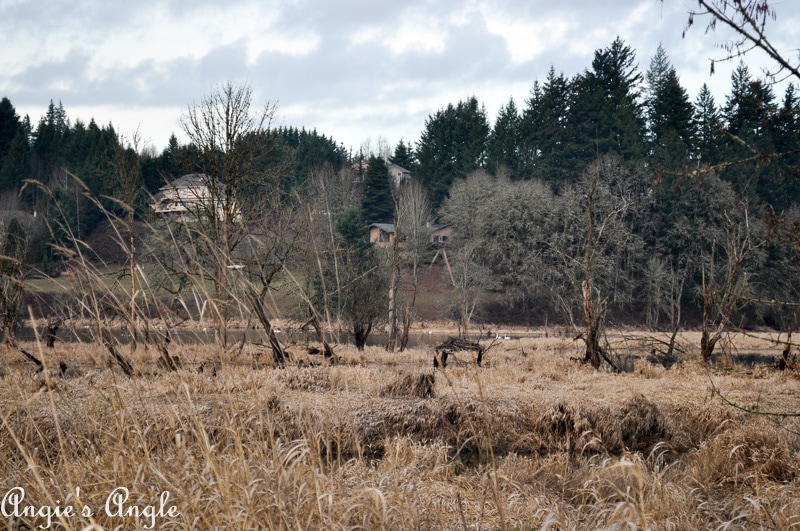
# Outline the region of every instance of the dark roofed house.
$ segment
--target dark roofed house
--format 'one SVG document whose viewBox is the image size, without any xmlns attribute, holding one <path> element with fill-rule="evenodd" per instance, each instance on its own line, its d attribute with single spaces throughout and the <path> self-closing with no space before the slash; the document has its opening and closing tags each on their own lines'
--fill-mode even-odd
<svg viewBox="0 0 800 531">
<path fill-rule="evenodd" d="M 386 246 L 393 242 L 395 237 L 395 228 L 394 224 L 382 223 L 374 223 L 369 226 L 370 236 L 370 242 L 382 246 Z"/>
<path fill-rule="evenodd" d="M 429 235 L 430 241 L 436 245 L 441 246 L 447 245 L 452 238 L 455 231 L 452 225 L 448 224 L 434 224 L 428 226 Z"/>
</svg>

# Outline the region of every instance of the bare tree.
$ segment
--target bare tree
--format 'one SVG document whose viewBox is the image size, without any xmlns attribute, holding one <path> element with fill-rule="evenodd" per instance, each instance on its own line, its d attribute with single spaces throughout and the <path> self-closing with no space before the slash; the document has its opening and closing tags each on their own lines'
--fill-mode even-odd
<svg viewBox="0 0 800 531">
<path fill-rule="evenodd" d="M 139 152 L 139 133 L 135 132 L 130 142 L 126 142 L 125 138 L 120 136 L 115 147 L 114 176 L 119 185 L 120 195 L 113 199 L 123 212 L 120 217 L 111 212 L 107 213 L 116 232 L 117 242 L 123 250 L 126 256 L 128 269 L 130 301 L 127 315 L 128 327 L 131 339 L 130 346 L 130 352 L 136 351 L 138 338 L 137 321 L 137 305 L 138 281 L 136 251 L 137 241 L 135 221 L 135 216 L 137 201 L 141 192 L 141 166 Z"/>
<path fill-rule="evenodd" d="M 457 247 L 451 261 L 445 248 L 442 252 L 448 275 L 456 296 L 455 307 L 455 314 L 458 320 L 459 337 L 467 338 L 470 323 L 479 307 L 487 290 L 491 283 L 491 271 L 480 261 L 479 241 L 464 241 Z"/>
<path fill-rule="evenodd" d="M 753 242 L 752 230 L 746 207 L 742 219 L 734 219 L 726 214 L 726 230 L 725 241 L 720 244 L 714 243 L 707 263 L 702 272 L 703 323 L 701 337 L 701 356 L 705 362 L 710 361 L 717 343 L 730 328 L 732 316 L 744 299 L 748 288 L 746 265 L 760 244 Z M 717 267 L 715 255 L 719 248 L 722 252 L 725 263 L 721 271 Z"/>
<path fill-rule="evenodd" d="M 597 300 L 595 300 L 594 277 L 594 267 L 596 256 L 596 243 L 602 234 L 603 227 L 598 231 L 596 227 L 595 197 L 598 183 L 598 173 L 593 173 L 589 189 L 586 196 L 587 225 L 584 270 L 584 278 L 581 285 L 585 328 L 583 334 L 583 338 L 586 348 L 584 361 L 591 363 L 593 367 L 598 368 L 602 362 L 601 355 L 605 355 L 599 343 L 599 339 L 602 332 L 601 328 L 605 319 L 606 301 L 600 298 L 601 293 L 597 292 Z"/>
<path fill-rule="evenodd" d="M 398 288 L 400 272 L 400 242 L 402 237 L 404 228 L 401 223 L 401 218 L 399 214 L 399 199 L 396 193 L 394 197 L 395 205 L 394 228 L 395 233 L 390 245 L 388 255 L 389 278 L 388 303 L 388 318 L 389 334 L 386 346 L 386 350 L 393 353 L 397 345 L 398 327 L 397 309 L 398 303 Z"/>
<path fill-rule="evenodd" d="M 309 294 L 316 291 L 320 300 L 314 305 L 324 317 L 329 330 L 335 330 L 334 322 L 342 313 L 344 271 L 340 271 L 343 250 L 336 226 L 340 215 L 349 209 L 360 205 L 362 190 L 355 171 L 350 168 L 345 168 L 337 171 L 328 164 L 310 170 L 308 185 L 308 193 L 301 199 L 305 202 L 306 228 L 306 249 L 298 265 L 304 271 L 307 284 L 304 288 L 304 293 Z M 314 290 L 311 284 L 317 282 L 319 289 Z M 313 297 L 308 296 L 309 303 Z"/>
<path fill-rule="evenodd" d="M 592 164 L 586 171 L 587 183 L 586 196 L 586 237 L 584 250 L 583 279 L 581 285 L 582 302 L 585 326 L 582 336 L 586 348 L 584 361 L 596 368 L 600 367 L 604 359 L 613 367 L 614 365 L 604 348 L 599 344 L 603 330 L 607 301 L 595 286 L 595 277 L 597 273 L 595 267 L 598 258 L 607 242 L 605 234 L 611 223 L 621 216 L 629 206 L 626 198 L 620 197 L 601 215 L 597 210 L 601 172 L 610 170 L 614 171 L 613 160 L 601 159 Z"/>
<path fill-rule="evenodd" d="M 453 286 L 455 298 L 452 309 L 458 323 L 460 337 L 466 337 L 470 322 L 479 308 L 485 293 L 492 280 L 491 271 L 485 264 L 480 237 L 482 224 L 484 220 L 482 213 L 488 203 L 496 194 L 497 188 L 504 188 L 508 183 L 507 179 L 497 178 L 482 170 L 477 170 L 470 173 L 465 179 L 454 183 L 440 211 L 443 220 L 454 226 L 455 234 L 447 246 L 439 250 L 446 264 L 446 280 Z"/>
<path fill-rule="evenodd" d="M 191 104 L 182 118 L 182 126 L 190 142 L 199 152 L 198 170 L 205 176 L 206 195 L 186 228 L 193 236 L 193 243 L 200 247 L 200 252 L 211 259 L 211 272 L 209 279 L 213 285 L 212 311 L 222 345 L 227 345 L 227 324 L 230 299 L 228 277 L 231 266 L 237 265 L 232 262 L 232 256 L 258 215 L 259 189 L 268 178 L 263 162 L 268 154 L 267 136 L 276 108 L 270 101 L 259 111 L 253 110 L 253 91 L 249 86 L 227 82 L 214 89 L 198 103 Z"/>
<path fill-rule="evenodd" d="M 429 248 L 431 213 L 431 209 L 427 194 L 423 187 L 417 182 L 412 180 L 401 188 L 398 206 L 396 210 L 399 224 L 403 228 L 405 240 L 404 255 L 411 268 L 412 289 L 411 298 L 403 309 L 402 323 L 402 331 L 399 348 L 402 352 L 407 346 L 409 336 L 409 331 L 413 321 L 419 283 L 418 274 L 418 268 L 424 252 Z"/>
</svg>

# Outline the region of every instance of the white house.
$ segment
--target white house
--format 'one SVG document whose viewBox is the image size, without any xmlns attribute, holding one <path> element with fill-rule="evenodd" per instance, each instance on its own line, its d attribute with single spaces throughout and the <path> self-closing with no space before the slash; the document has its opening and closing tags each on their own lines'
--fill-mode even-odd
<svg viewBox="0 0 800 531">
<path fill-rule="evenodd" d="M 411 172 L 403 167 L 391 162 L 387 165 L 390 176 L 392 180 L 393 184 L 395 190 L 399 189 L 401 185 L 407 182 L 411 177 Z"/>
<path fill-rule="evenodd" d="M 161 187 L 159 191 L 151 200 L 150 206 L 154 213 L 166 217 L 185 221 L 189 221 L 212 210 L 216 210 L 219 219 L 225 214 L 221 199 L 224 194 L 224 185 L 216 184 L 205 174 L 187 174 Z M 234 219 L 237 223 L 240 219 L 240 215 L 238 212 Z"/>
</svg>

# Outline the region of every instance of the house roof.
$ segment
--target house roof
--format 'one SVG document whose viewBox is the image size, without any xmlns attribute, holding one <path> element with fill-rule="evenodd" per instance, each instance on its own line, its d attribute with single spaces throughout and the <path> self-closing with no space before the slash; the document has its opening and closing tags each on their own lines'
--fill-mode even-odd
<svg viewBox="0 0 800 531">
<path fill-rule="evenodd" d="M 176 179 L 166 184 L 159 189 L 161 190 L 165 190 L 181 188 L 191 188 L 201 186 L 205 186 L 209 179 L 208 175 L 202 174 L 187 174 Z"/>
<path fill-rule="evenodd" d="M 372 223 L 369 227 L 370 229 L 374 227 L 378 228 L 382 231 L 390 234 L 395 232 L 395 228 L 393 224 L 381 223 Z"/>
<path fill-rule="evenodd" d="M 404 173 L 406 173 L 410 174 L 410 171 L 403 167 L 395 163 L 391 162 L 387 164 L 387 166 L 391 172 L 392 169 L 396 170 L 400 170 Z"/>
<path fill-rule="evenodd" d="M 451 225 L 448 223 L 444 223 L 446 224 L 433 224 L 428 227 L 430 233 L 446 228 Z"/>
</svg>

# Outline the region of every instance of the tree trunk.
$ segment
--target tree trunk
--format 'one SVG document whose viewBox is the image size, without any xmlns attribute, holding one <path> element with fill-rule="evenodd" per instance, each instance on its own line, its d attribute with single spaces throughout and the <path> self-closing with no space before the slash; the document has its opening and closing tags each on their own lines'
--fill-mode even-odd
<svg viewBox="0 0 800 531">
<path fill-rule="evenodd" d="M 399 273 L 399 250 L 400 228 L 400 221 L 398 216 L 395 216 L 395 233 L 392 244 L 391 266 L 389 292 L 388 296 L 389 300 L 388 316 L 389 318 L 389 338 L 385 349 L 390 352 L 394 352 L 397 342 L 398 331 L 397 322 L 397 288 Z M 396 208 L 399 206 L 395 203 Z"/>
<path fill-rule="evenodd" d="M 599 344 L 599 322 L 595 314 L 594 301 L 592 295 L 591 286 L 589 280 L 584 280 L 582 284 L 583 306 L 586 325 L 585 334 L 585 341 L 586 349 L 584 362 L 589 362 L 595 369 L 599 368 L 602 362 Z"/>
<path fill-rule="evenodd" d="M 273 328 L 266 314 L 262 301 L 261 294 L 251 293 L 250 298 L 252 306 L 260 323 L 264 327 L 273 355 L 273 361 L 278 365 L 284 364 L 288 359 L 288 355 L 281 345 L 276 336 Z"/>
<path fill-rule="evenodd" d="M 412 323 L 412 312 L 410 307 L 405 307 L 404 311 L 403 324 L 401 338 L 400 342 L 399 351 L 404 351 L 407 347 L 409 336 L 410 327 Z"/>
<path fill-rule="evenodd" d="M 336 364 L 339 360 L 333 349 L 325 339 L 319 323 L 317 314 L 309 302 L 308 307 L 310 318 L 310 322 L 315 330 L 319 339 L 323 346 L 324 357 L 333 363 Z"/>
<path fill-rule="evenodd" d="M 354 339 L 355 345 L 358 351 L 363 352 L 368 337 L 371 331 L 371 325 L 364 326 L 360 325 L 354 325 Z"/>
</svg>

